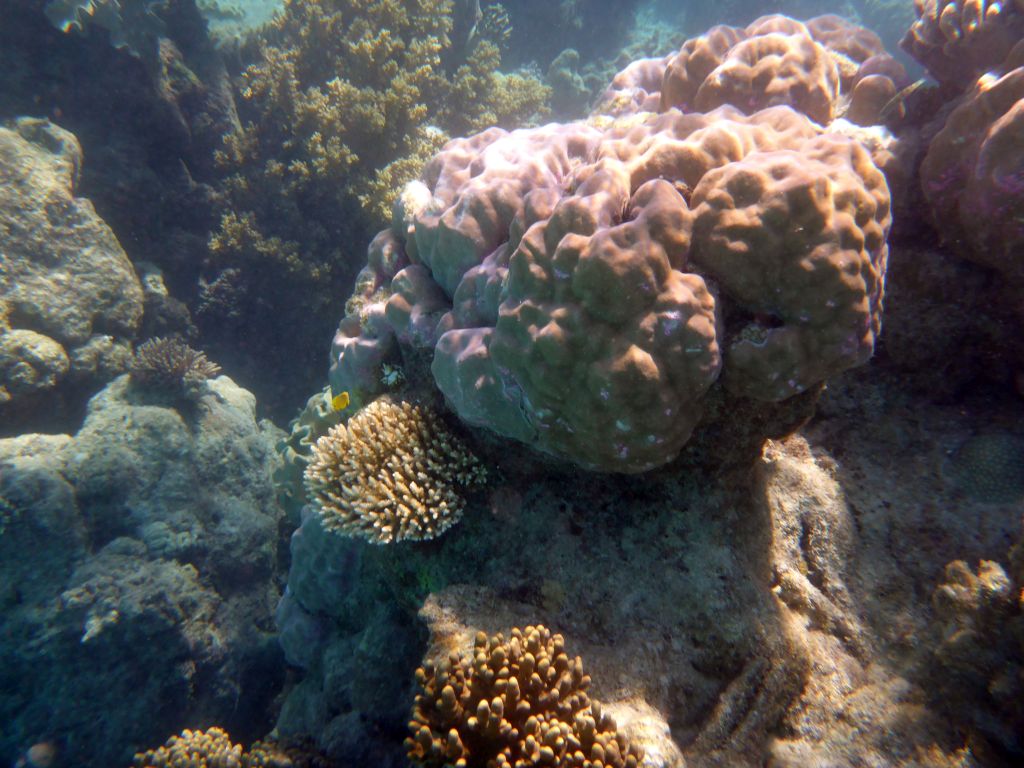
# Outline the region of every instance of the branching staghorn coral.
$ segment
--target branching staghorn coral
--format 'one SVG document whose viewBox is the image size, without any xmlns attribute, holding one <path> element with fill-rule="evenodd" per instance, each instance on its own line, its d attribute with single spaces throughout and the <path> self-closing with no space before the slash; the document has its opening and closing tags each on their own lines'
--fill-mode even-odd
<svg viewBox="0 0 1024 768">
<path fill-rule="evenodd" d="M 502 634 L 489 638 L 479 631 L 470 657 L 454 653 L 445 664 L 421 666 L 415 675 L 422 692 L 416 696 L 406 747 L 412 763 L 428 768 L 444 766 L 509 768 L 536 765 L 588 768 L 635 768 L 643 760 L 643 752 L 617 732 L 615 724 L 586 693 L 591 678 L 583 673 L 582 659 L 566 655 L 563 638 L 542 626 L 528 626 L 523 630 L 514 627 L 507 642 Z"/>
<path fill-rule="evenodd" d="M 381 544 L 406 540 L 423 540 L 437 537 L 461 518 L 465 503 L 462 492 L 484 481 L 485 469 L 429 407 L 382 398 L 374 401 L 344 424 L 339 424 L 317 441 L 305 473 L 306 491 L 327 529 Z"/>
</svg>

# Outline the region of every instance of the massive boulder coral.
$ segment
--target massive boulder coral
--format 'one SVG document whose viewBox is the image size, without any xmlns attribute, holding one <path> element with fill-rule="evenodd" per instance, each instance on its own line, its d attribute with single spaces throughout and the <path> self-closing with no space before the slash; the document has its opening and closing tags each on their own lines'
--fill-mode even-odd
<svg viewBox="0 0 1024 768">
<path fill-rule="evenodd" d="M 130 356 L 130 340 L 138 329 L 143 313 L 143 291 L 133 268 L 110 228 L 97 216 L 90 201 L 75 195 L 83 156 L 75 136 L 45 120 L 22 118 L 0 129 L 0 228 L 5 234 L 0 254 L 0 410 L 28 412 L 32 401 L 66 390 L 66 381 L 102 382 L 123 370 Z"/>
<path fill-rule="evenodd" d="M 781 320 L 781 328 L 753 319 L 731 346 L 728 372 L 735 390 L 753 398 L 781 400 L 824 379 L 843 361 L 851 365 L 869 358 L 880 330 L 882 286 L 884 277 L 889 200 L 885 179 L 860 144 L 826 134 L 806 142 L 800 154 L 784 151 L 762 153 L 709 172 L 695 189 L 691 202 L 695 210 L 693 259 L 698 266 L 749 311 Z"/>
<path fill-rule="evenodd" d="M 405 741 L 413 764 L 426 768 L 452 765 L 505 767 L 540 764 L 566 768 L 637 768 L 644 754 L 616 731 L 615 723 L 586 693 L 591 678 L 583 673 L 581 657 L 570 658 L 565 651 L 564 638 L 541 626 L 512 629 L 508 640 L 501 634 L 488 638 L 484 632 L 477 633 L 471 655 L 452 654 L 446 662 L 419 668 L 415 674 L 422 691 L 417 695 L 409 728 L 413 735 Z"/>
<path fill-rule="evenodd" d="M 920 62 L 939 83 L 955 89 L 966 88 L 979 76 L 1001 63 L 1024 33 L 1024 5 L 1018 0 L 914 0 L 916 18 L 901 41 L 901 46 L 915 59 Z"/>
<path fill-rule="evenodd" d="M 944 238 L 971 260 L 985 265 L 1018 282 L 1024 281 L 1024 180 L 1024 56 L 1024 40 L 1020 40 L 1000 67 L 978 77 L 949 115 L 942 129 L 931 142 L 920 169 L 921 184 L 935 223 Z"/>
<path fill-rule="evenodd" d="M 886 182 L 860 143 L 826 132 L 787 106 L 745 115 L 727 106 L 706 114 L 644 114 L 595 125 L 577 122 L 509 133 L 496 129 L 448 143 L 403 195 L 391 229 L 378 236 L 348 314 L 335 338 L 332 383 L 335 391 L 354 390 L 358 402 L 378 393 L 380 365 L 396 359 L 429 373 L 461 419 L 594 469 L 638 473 L 664 464 L 676 456 L 702 418 L 702 403 L 721 376 L 732 394 L 764 401 L 782 401 L 869 357 L 878 331 L 890 212 Z"/>
<path fill-rule="evenodd" d="M 667 60 L 660 90 L 660 110 L 676 107 L 685 111 L 705 111 L 728 104 L 748 113 L 770 106 L 789 105 L 823 125 L 844 113 L 863 125 L 879 122 L 879 109 L 905 82 L 903 68 L 886 53 L 881 40 L 873 32 L 834 15 L 817 16 L 804 23 L 781 15 L 762 16 L 743 29 L 719 24 L 703 35 L 687 40 L 677 54 Z M 867 109 L 868 91 L 881 91 L 885 97 L 870 93 L 875 109 Z M 873 88 L 857 87 L 867 77 L 875 77 Z"/>
</svg>

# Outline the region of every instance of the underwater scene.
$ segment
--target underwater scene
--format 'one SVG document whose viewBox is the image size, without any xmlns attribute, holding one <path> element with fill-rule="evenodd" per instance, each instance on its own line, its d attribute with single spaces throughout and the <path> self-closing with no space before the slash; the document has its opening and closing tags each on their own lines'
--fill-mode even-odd
<svg viewBox="0 0 1024 768">
<path fill-rule="evenodd" d="M 1024 0 L 0 0 L 0 768 L 1024 768 Z"/>
</svg>

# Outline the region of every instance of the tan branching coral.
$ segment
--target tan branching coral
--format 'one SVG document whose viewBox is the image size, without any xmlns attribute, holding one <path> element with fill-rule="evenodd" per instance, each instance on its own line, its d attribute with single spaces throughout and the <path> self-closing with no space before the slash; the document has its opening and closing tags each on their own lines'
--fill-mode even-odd
<svg viewBox="0 0 1024 768">
<path fill-rule="evenodd" d="M 524 630 L 513 628 L 507 641 L 501 633 L 489 638 L 482 632 L 477 634 L 472 655 L 453 654 L 446 663 L 418 668 L 415 676 L 420 686 L 409 727 L 413 735 L 405 741 L 409 756 L 416 766 L 442 766 L 512 768 L 535 765 L 588 768 L 635 768 L 643 760 L 643 752 L 616 731 L 615 723 L 586 692 L 590 684 L 579 656 L 571 659 L 565 651 L 564 638 L 541 626 L 527 626 Z"/>
<path fill-rule="evenodd" d="M 513 127 L 542 112 L 549 92 L 535 77 L 499 73 L 500 53 L 494 44 L 482 40 L 465 53 L 455 52 L 451 40 L 454 10 L 451 0 L 294 0 L 288 3 L 247 54 L 255 61 L 243 72 L 239 86 L 241 127 L 227 137 L 218 157 L 230 206 L 211 242 L 215 268 L 259 264 L 262 280 L 316 284 L 331 296 L 330 286 L 350 277 L 344 270 L 346 244 L 360 240 L 388 217 L 394 197 L 450 135 L 497 124 Z M 444 63 L 464 59 L 448 72 Z"/>
<path fill-rule="evenodd" d="M 473 454 L 446 427 L 438 414 L 428 407 L 407 402 L 394 402 L 386 397 L 375 400 L 348 421 L 333 428 L 316 442 L 305 476 L 306 493 L 319 512 L 325 528 L 347 535 L 361 537 L 378 544 L 436 538 L 461 518 L 465 504 L 463 492 L 485 480 L 485 470 Z"/>
<path fill-rule="evenodd" d="M 158 337 L 149 340 L 138 347 L 130 367 L 131 379 L 141 386 L 173 394 L 193 395 L 199 386 L 208 379 L 216 377 L 220 372 L 220 367 L 208 359 L 204 353 L 193 349 L 178 337 Z"/>
<path fill-rule="evenodd" d="M 272 741 L 258 741 L 253 743 L 248 751 L 238 744 L 232 744 L 229 734 L 219 727 L 212 727 L 206 731 L 185 729 L 179 736 L 172 736 L 162 747 L 135 754 L 133 764 L 134 768 L 301 768 L 319 763 L 300 749 L 282 749 Z"/>
<path fill-rule="evenodd" d="M 205 731 L 185 729 L 180 736 L 172 736 L 164 746 L 135 755 L 133 763 L 134 768 L 243 768 L 243 750 L 241 745 L 232 744 L 229 735 L 221 728 L 213 727 Z"/>
</svg>

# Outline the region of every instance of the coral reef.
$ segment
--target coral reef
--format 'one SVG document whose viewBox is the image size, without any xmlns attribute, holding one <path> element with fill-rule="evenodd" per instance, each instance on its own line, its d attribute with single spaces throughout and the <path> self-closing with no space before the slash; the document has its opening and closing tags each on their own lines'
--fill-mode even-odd
<svg viewBox="0 0 1024 768">
<path fill-rule="evenodd" d="M 0 229 L 6 232 L 0 281 L 0 412 L 12 423 L 27 419 L 45 401 L 47 411 L 59 410 L 60 399 L 80 389 L 90 392 L 124 370 L 130 357 L 130 341 L 137 331 L 143 315 L 143 293 L 137 275 L 110 228 L 97 215 L 90 201 L 76 195 L 83 152 L 74 136 L 46 120 L 21 118 L 0 130 Z"/>
<path fill-rule="evenodd" d="M 464 492 L 483 482 L 486 473 L 481 464 L 448 429 L 433 408 L 382 397 L 362 409 L 345 424 L 337 425 L 317 440 L 304 474 L 307 494 L 327 529 L 381 543 L 436 538 L 460 519 L 465 505 Z"/>
<path fill-rule="evenodd" d="M 13 755 L 24 746 L 60 734 L 70 763 L 93 768 L 129 764 L 138 745 L 160 743 L 185 722 L 209 718 L 252 740 L 267 731 L 270 703 L 283 676 L 283 658 L 271 629 L 274 604 L 278 598 L 278 529 L 284 513 L 276 506 L 270 475 L 278 464 L 273 447 L 280 434 L 267 422 L 257 423 L 254 397 L 223 376 L 211 381 L 188 421 L 174 408 L 143 397 L 124 375 L 91 399 L 84 423 L 74 436 L 31 434 L 0 440 L 0 496 L 21 513 L 8 517 L 0 541 L 0 606 L 5 622 L 1 645 L 5 695 L 0 701 L 0 754 Z"/>
<path fill-rule="evenodd" d="M 391 229 L 378 235 L 334 341 L 331 380 L 334 391 L 351 391 L 357 405 L 383 390 L 379 380 L 382 364 L 400 359 L 415 372 L 425 367 L 461 419 L 592 469 L 641 472 L 673 460 L 702 418 L 703 402 L 720 377 L 731 394 L 774 403 L 811 389 L 825 378 L 868 359 L 878 332 L 890 214 L 886 181 L 860 143 L 822 130 L 790 108 L 778 107 L 747 115 L 725 107 L 705 115 L 645 114 L 591 124 L 573 123 L 507 133 L 498 129 L 450 142 L 402 194 Z M 707 290 L 706 278 L 716 281 L 718 296 Z"/>
<path fill-rule="evenodd" d="M 945 470 L 950 451 L 972 434 L 981 418 L 1022 428 L 1019 402 L 938 405 L 905 389 L 904 375 L 877 363 L 832 378 L 815 418 L 798 437 L 769 443 L 752 465 L 706 471 L 692 461 L 638 477 L 582 474 L 504 461 L 495 500 L 468 510 L 462 522 L 427 547 L 372 548 L 329 534 L 311 513 L 293 539 L 287 610 L 278 612 L 290 659 L 302 660 L 303 681 L 288 693 L 277 727 L 283 735 L 309 734 L 330 754 L 388 767 L 406 764 L 398 743 L 407 724 L 393 715 L 415 692 L 407 686 L 423 653 L 423 625 L 431 633 L 426 660 L 438 666 L 484 631 L 489 636 L 531 624 L 556 625 L 593 679 L 588 694 L 601 701 L 630 742 L 644 748 L 651 766 L 706 765 L 787 768 L 829 764 L 976 768 L 987 763 L 973 756 L 926 673 L 936 639 L 935 616 L 927 599 L 950 559 L 988 559 L 1003 552 L 1020 516 L 1014 505 L 973 500 Z M 419 608 L 422 625 L 408 622 L 408 613 Z M 640 720 L 623 715 L 624 708 L 649 714 Z"/>
<path fill-rule="evenodd" d="M 422 691 L 417 694 L 409 727 L 413 735 L 405 741 L 411 761 L 418 766 L 471 765 L 517 766 L 541 763 L 547 765 L 604 768 L 637 768 L 644 754 L 616 731 L 615 723 L 586 693 L 590 683 L 579 656 L 572 659 L 566 654 L 564 638 L 539 625 L 512 629 L 508 641 L 501 633 L 490 638 L 478 632 L 470 654 L 454 654 L 443 664 L 420 667 L 415 674 Z"/>
<path fill-rule="evenodd" d="M 141 388 L 176 396 L 190 398 L 197 397 L 207 380 L 216 377 L 220 372 L 220 367 L 208 359 L 205 354 L 192 348 L 178 337 L 156 337 L 138 346 L 130 366 L 131 380 Z"/>
</svg>

